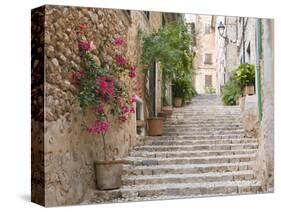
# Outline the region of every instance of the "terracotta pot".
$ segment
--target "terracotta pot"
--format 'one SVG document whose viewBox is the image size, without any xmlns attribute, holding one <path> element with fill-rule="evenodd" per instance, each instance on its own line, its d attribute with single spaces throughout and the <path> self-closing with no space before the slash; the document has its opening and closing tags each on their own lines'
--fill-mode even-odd
<svg viewBox="0 0 281 212">
<path fill-rule="evenodd" d="M 174 97 L 174 103 L 175 107 L 181 107 L 182 105 L 182 98 L 180 97 Z"/>
<path fill-rule="evenodd" d="M 173 109 L 172 106 L 164 106 L 162 109 L 163 112 L 167 114 L 166 115 L 167 117 L 171 117 L 173 113 Z"/>
<path fill-rule="evenodd" d="M 163 134 L 163 118 L 161 117 L 152 117 L 147 119 L 148 123 L 148 134 L 151 136 L 159 136 Z"/>
<path fill-rule="evenodd" d="M 123 169 L 122 165 L 123 161 L 121 160 L 115 160 L 111 161 L 96 161 L 94 162 L 97 185 L 97 188 L 101 190 L 105 190 L 116 189 L 120 188 L 121 184 L 121 178 Z"/>
<path fill-rule="evenodd" d="M 251 86 L 245 86 L 244 91 L 244 96 L 249 95 L 254 95 L 255 93 L 255 88 L 252 84 Z"/>
</svg>

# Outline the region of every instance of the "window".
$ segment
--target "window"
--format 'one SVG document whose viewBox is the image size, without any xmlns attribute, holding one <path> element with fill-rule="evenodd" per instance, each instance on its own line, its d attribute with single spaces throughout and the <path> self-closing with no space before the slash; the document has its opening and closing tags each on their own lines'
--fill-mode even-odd
<svg viewBox="0 0 281 212">
<path fill-rule="evenodd" d="M 212 87 L 212 75 L 205 75 L 205 87 Z"/>
<path fill-rule="evenodd" d="M 148 11 L 143 11 L 144 14 L 149 21 L 150 18 L 150 12 Z"/>
<path fill-rule="evenodd" d="M 204 64 L 212 64 L 212 54 L 206 53 L 205 55 Z"/>
<path fill-rule="evenodd" d="M 209 24 L 205 24 L 205 34 L 207 34 L 211 33 L 211 25 Z"/>
</svg>

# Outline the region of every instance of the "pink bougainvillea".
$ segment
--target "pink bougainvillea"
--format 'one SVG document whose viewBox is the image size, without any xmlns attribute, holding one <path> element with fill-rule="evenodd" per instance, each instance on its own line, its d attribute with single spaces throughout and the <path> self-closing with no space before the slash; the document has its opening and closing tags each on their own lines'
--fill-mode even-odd
<svg viewBox="0 0 281 212">
<path fill-rule="evenodd" d="M 82 23 L 79 25 L 80 31 L 80 32 L 86 29 L 87 27 L 88 26 L 84 23 Z"/>
<path fill-rule="evenodd" d="M 124 44 L 124 42 L 123 38 L 119 37 L 118 37 L 116 38 L 115 38 L 113 42 L 115 44 L 113 45 L 120 46 Z"/>
<path fill-rule="evenodd" d="M 135 78 L 136 76 L 136 66 L 132 66 L 130 69 L 129 75 L 131 78 Z"/>
<path fill-rule="evenodd" d="M 116 54 L 115 57 L 116 63 L 119 65 L 125 65 L 126 64 L 126 60 L 119 54 Z"/>
<path fill-rule="evenodd" d="M 86 129 L 88 133 L 94 134 L 95 133 L 102 134 L 106 133 L 110 125 L 111 124 L 107 121 L 100 120 L 96 120 L 91 127 L 89 127 Z"/>
<path fill-rule="evenodd" d="M 97 107 L 93 108 L 93 112 L 100 114 L 104 113 L 105 112 L 104 107 L 104 105 L 98 105 Z"/>
<path fill-rule="evenodd" d="M 137 97 L 138 96 L 134 95 L 132 97 L 132 103 L 135 103 L 137 101 Z"/>
<path fill-rule="evenodd" d="M 114 81 L 111 79 L 105 76 L 101 77 L 98 77 L 97 84 L 98 85 L 100 89 L 99 92 L 103 95 L 109 95 L 113 96 L 114 94 Z"/>
<path fill-rule="evenodd" d="M 95 47 L 95 46 L 92 41 L 82 40 L 78 42 L 78 46 L 80 50 L 85 51 L 90 51 L 96 48 Z"/>
<path fill-rule="evenodd" d="M 103 142 L 105 142 L 105 135 L 110 126 L 107 116 L 110 112 L 113 116 L 117 116 L 120 121 L 125 121 L 129 119 L 130 114 L 135 112 L 134 105 L 133 105 L 136 101 L 136 96 L 130 94 L 129 90 L 130 83 L 123 83 L 123 77 L 134 78 L 136 77 L 136 66 L 130 64 L 122 53 L 124 49 L 120 49 L 125 42 L 123 38 L 116 36 L 115 39 L 110 41 L 113 46 L 114 44 L 114 52 L 111 56 L 115 58 L 115 60 L 111 67 L 98 65 L 92 60 L 92 50 L 97 48 L 92 41 L 90 41 L 86 38 L 88 26 L 82 22 L 79 26 L 79 31 L 77 32 L 78 40 L 78 46 L 83 62 L 81 65 L 85 66 L 83 71 L 75 71 L 71 76 L 73 83 L 79 84 L 79 99 L 81 107 L 92 107 L 92 111 L 96 117 L 96 121 L 86 128 L 86 132 L 93 134 L 101 134 L 103 137 Z M 102 60 L 106 62 L 105 58 Z M 109 39 L 104 42 L 109 41 Z"/>
</svg>

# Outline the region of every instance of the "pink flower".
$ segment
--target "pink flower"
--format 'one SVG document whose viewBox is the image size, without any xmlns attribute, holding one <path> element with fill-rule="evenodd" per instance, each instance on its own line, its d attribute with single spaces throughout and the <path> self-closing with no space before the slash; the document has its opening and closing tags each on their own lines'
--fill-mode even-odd
<svg viewBox="0 0 281 212">
<path fill-rule="evenodd" d="M 136 77 L 136 66 L 133 66 L 130 68 L 129 77 L 134 78 Z"/>
<path fill-rule="evenodd" d="M 79 26 L 80 30 L 83 30 L 87 28 L 87 25 L 85 23 L 81 23 Z"/>
<path fill-rule="evenodd" d="M 87 41 L 81 40 L 83 41 L 79 41 L 78 46 L 80 50 L 85 51 L 90 51 L 94 49 L 95 47 L 95 46 L 92 41 Z"/>
<path fill-rule="evenodd" d="M 131 107 L 129 112 L 131 113 L 135 113 L 135 111 L 134 107 Z"/>
<path fill-rule="evenodd" d="M 113 45 L 119 46 L 123 45 L 124 41 L 121 37 L 117 37 L 119 38 L 115 38 L 113 42 L 115 44 Z"/>
<path fill-rule="evenodd" d="M 132 97 L 132 103 L 135 103 L 137 101 L 137 97 L 138 96 L 134 95 Z"/>
<path fill-rule="evenodd" d="M 88 133 L 95 134 L 95 133 L 99 134 L 102 133 L 106 133 L 109 128 L 109 124 L 110 125 L 108 121 L 96 120 L 91 127 L 89 127 L 86 129 Z"/>
<path fill-rule="evenodd" d="M 119 54 L 117 54 L 115 55 L 115 59 L 117 63 L 117 64 L 121 65 L 125 65 L 126 63 L 125 59 Z"/>
<path fill-rule="evenodd" d="M 119 120 L 124 122 L 125 121 L 128 119 L 128 113 L 127 113 L 125 114 L 124 114 L 120 116 L 119 115 Z"/>
<path fill-rule="evenodd" d="M 129 110 L 128 106 L 123 106 L 122 109 L 122 113 L 124 114 L 129 112 Z"/>
<path fill-rule="evenodd" d="M 98 80 L 97 85 L 99 86 L 100 92 L 104 95 L 113 95 L 114 93 L 114 81 L 111 79 L 107 77 L 98 77 Z"/>
<path fill-rule="evenodd" d="M 117 99 L 117 103 L 119 107 L 121 107 L 123 102 L 123 100 L 121 96 L 118 96 Z"/>
<path fill-rule="evenodd" d="M 92 110 L 96 113 L 104 113 L 104 106 L 102 105 L 100 105 L 96 107 Z"/>
</svg>

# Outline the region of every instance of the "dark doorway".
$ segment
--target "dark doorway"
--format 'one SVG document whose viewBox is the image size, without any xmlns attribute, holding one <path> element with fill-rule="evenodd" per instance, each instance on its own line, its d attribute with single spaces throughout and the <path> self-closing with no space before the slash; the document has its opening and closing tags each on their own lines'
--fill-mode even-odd
<svg viewBox="0 0 281 212">
<path fill-rule="evenodd" d="M 154 62 L 150 65 L 149 70 L 149 94 L 151 113 L 150 115 L 152 116 L 156 116 L 156 63 Z"/>
</svg>

